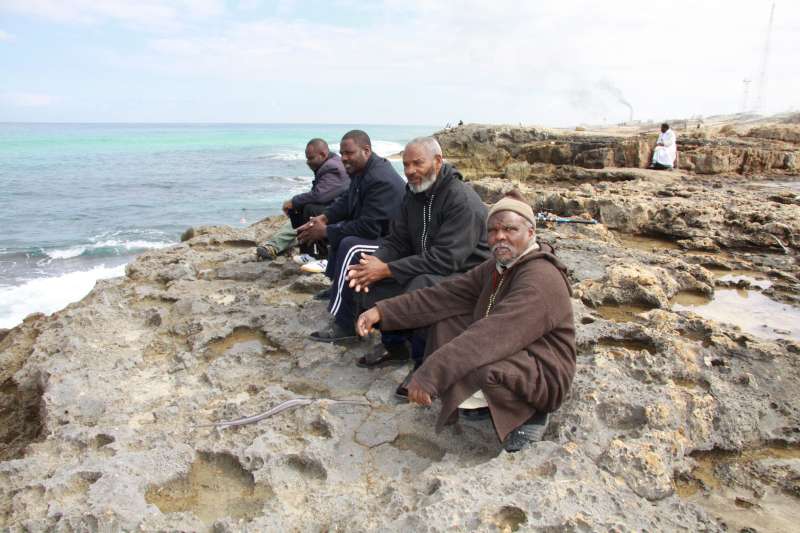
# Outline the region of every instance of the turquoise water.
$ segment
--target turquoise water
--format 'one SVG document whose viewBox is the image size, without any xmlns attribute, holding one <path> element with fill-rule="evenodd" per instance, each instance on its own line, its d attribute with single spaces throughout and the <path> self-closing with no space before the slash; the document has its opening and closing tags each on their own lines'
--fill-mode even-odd
<svg viewBox="0 0 800 533">
<path fill-rule="evenodd" d="M 312 174 L 305 164 L 303 150 L 310 137 L 322 137 L 334 146 L 345 132 L 359 125 L 260 125 L 224 124 L 202 125 L 150 124 L 0 124 L 0 319 L 0 327 L 10 327 L 32 311 L 51 312 L 86 293 L 97 278 L 122 274 L 124 264 L 138 253 L 177 242 L 181 232 L 189 226 L 204 224 L 244 225 L 280 212 L 281 201 L 309 187 Z M 375 152 L 386 156 L 400 151 L 407 140 L 436 130 L 431 126 L 359 126 L 370 134 Z"/>
</svg>

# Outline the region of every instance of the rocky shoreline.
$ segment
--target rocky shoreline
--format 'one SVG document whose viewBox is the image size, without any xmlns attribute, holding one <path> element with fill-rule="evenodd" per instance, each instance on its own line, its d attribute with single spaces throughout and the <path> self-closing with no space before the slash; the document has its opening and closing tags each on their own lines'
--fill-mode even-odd
<svg viewBox="0 0 800 533">
<path fill-rule="evenodd" d="M 598 220 L 598 224 L 544 224 L 538 231 L 570 268 L 579 345 L 578 373 L 570 397 L 552 419 L 545 441 L 515 455 L 502 452 L 489 422 L 462 422 L 438 435 L 432 431 L 436 412 L 397 402 L 392 393 L 405 368 L 359 369 L 353 363 L 376 339 L 341 347 L 310 342 L 306 335 L 325 318 L 325 306 L 310 296 L 325 284 L 324 277 L 302 275 L 290 259 L 253 263 L 253 244 L 263 241 L 281 219 L 267 219 L 248 228 L 200 227 L 188 231 L 179 245 L 146 253 L 128 266 L 126 277 L 101 281 L 86 298 L 50 316 L 33 315 L 0 338 L 0 529 L 41 531 L 179 530 L 184 531 L 342 530 L 599 531 L 788 531 L 800 520 L 800 317 L 800 183 L 794 161 L 800 153 L 796 124 L 785 118 L 761 124 L 725 124 L 697 139 L 678 140 L 682 164 L 674 173 L 643 170 L 649 133 L 553 132 L 530 128 L 464 126 L 437 134 L 446 152 L 488 203 L 513 186 L 525 191 L 537 211 Z M 302 397 L 359 400 L 366 406 L 316 402 L 241 428 L 217 430 L 199 425 L 260 413 L 285 400 Z"/>
</svg>

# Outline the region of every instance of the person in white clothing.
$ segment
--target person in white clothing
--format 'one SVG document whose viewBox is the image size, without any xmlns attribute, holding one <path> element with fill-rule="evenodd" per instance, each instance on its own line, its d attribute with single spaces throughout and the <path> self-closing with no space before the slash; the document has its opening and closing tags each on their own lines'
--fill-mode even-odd
<svg viewBox="0 0 800 533">
<path fill-rule="evenodd" d="M 672 169 L 675 162 L 677 153 L 676 144 L 676 135 L 667 123 L 661 124 L 661 131 L 654 149 L 651 167 L 658 170 Z"/>
</svg>

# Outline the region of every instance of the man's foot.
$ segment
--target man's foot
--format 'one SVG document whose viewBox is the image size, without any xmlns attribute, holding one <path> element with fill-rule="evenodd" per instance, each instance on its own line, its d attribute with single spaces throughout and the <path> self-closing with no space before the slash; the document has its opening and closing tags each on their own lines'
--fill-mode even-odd
<svg viewBox="0 0 800 533">
<path fill-rule="evenodd" d="M 329 287 L 327 288 L 322 290 L 314 294 L 313 298 L 316 300 L 325 301 L 330 299 L 332 293 L 332 289 L 333 288 Z"/>
<path fill-rule="evenodd" d="M 366 354 L 356 361 L 356 365 L 363 368 L 376 368 L 388 365 L 399 365 L 408 361 L 410 355 L 407 347 L 405 343 L 384 346 L 382 343 L 376 346 Z"/>
<path fill-rule="evenodd" d="M 549 417 L 548 413 L 537 413 L 527 421 L 509 433 L 503 443 L 505 451 L 512 453 L 517 452 L 529 446 L 535 442 L 541 441 L 547 428 Z"/>
<path fill-rule="evenodd" d="M 472 409 L 459 408 L 459 415 L 465 419 L 469 421 L 477 421 L 489 419 L 491 415 L 488 407 L 482 407 L 478 408 Z"/>
<path fill-rule="evenodd" d="M 300 254 L 293 256 L 293 261 L 300 265 L 304 265 L 316 261 L 316 258 L 309 254 Z"/>
<path fill-rule="evenodd" d="M 341 326 L 333 320 L 328 327 L 319 331 L 312 332 L 309 337 L 315 341 L 332 343 L 352 341 L 358 339 L 355 331 L 352 327 L 348 329 Z"/>
<path fill-rule="evenodd" d="M 308 273 L 324 273 L 327 268 L 327 260 L 319 260 L 303 264 L 300 269 L 302 271 Z"/>
<path fill-rule="evenodd" d="M 416 369 L 411 369 L 400 385 L 396 388 L 395 395 L 399 398 L 407 400 L 408 398 L 408 391 L 407 387 L 411 380 Z"/>
<path fill-rule="evenodd" d="M 264 244 L 266 245 L 256 247 L 256 261 L 267 261 L 275 259 L 278 255 L 278 250 L 273 246 L 269 244 Z"/>
</svg>

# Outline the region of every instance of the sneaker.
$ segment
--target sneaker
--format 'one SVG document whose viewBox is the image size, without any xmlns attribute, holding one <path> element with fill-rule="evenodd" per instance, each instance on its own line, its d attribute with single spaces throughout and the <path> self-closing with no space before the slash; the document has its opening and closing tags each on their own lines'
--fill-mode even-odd
<svg viewBox="0 0 800 533">
<path fill-rule="evenodd" d="M 300 270 L 307 273 L 323 273 L 326 271 L 328 262 L 325 260 L 319 260 L 306 263 L 301 266 Z"/>
<path fill-rule="evenodd" d="M 293 261 L 300 265 L 304 265 L 316 261 L 316 258 L 309 254 L 298 254 L 293 257 Z"/>
<path fill-rule="evenodd" d="M 535 442 L 541 441 L 545 433 L 550 416 L 546 413 L 537 413 L 524 423 L 509 433 L 503 443 L 505 451 L 511 453 L 517 452 L 529 446 Z"/>
<path fill-rule="evenodd" d="M 332 343 L 345 342 L 356 340 L 359 338 L 352 326 L 348 329 L 341 326 L 333 320 L 328 327 L 322 330 L 313 332 L 309 335 L 310 339 L 315 341 Z"/>
<path fill-rule="evenodd" d="M 275 259 L 278 255 L 278 250 L 274 246 L 269 244 L 264 244 L 266 245 L 256 247 L 256 261 L 266 261 Z"/>
</svg>

